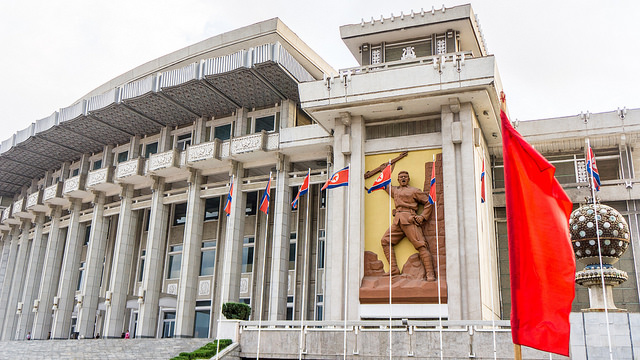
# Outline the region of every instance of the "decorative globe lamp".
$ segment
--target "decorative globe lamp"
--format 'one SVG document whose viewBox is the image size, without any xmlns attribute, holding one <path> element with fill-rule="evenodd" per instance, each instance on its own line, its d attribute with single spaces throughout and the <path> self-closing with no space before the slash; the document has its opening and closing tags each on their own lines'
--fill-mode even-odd
<svg viewBox="0 0 640 360">
<path fill-rule="evenodd" d="M 609 206 L 598 204 L 585 204 L 572 212 L 569 222 L 572 245 L 579 266 L 584 266 L 584 269 L 576 273 L 576 283 L 589 288 L 589 295 L 590 307 L 584 311 L 612 311 L 625 311 L 616 308 L 613 299 L 612 289 L 627 280 L 628 276 L 626 272 L 617 269 L 612 265 L 617 262 L 629 246 L 630 239 L 629 228 L 623 216 L 616 210 Z M 604 277 L 604 294 L 602 283 Z M 600 251 L 602 255 L 600 260 Z"/>
</svg>

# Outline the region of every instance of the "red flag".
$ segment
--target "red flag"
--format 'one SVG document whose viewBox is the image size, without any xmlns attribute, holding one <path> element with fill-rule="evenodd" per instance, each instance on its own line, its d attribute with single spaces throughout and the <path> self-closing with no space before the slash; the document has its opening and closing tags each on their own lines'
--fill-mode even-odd
<svg viewBox="0 0 640 360">
<path fill-rule="evenodd" d="M 485 161 L 483 157 L 481 177 L 481 203 L 485 203 L 486 199 L 485 186 Z"/>
<path fill-rule="evenodd" d="M 229 216 L 231 213 L 231 203 L 233 195 L 233 188 L 234 182 L 234 178 L 232 175 L 229 192 L 227 198 L 226 205 L 225 203 L 224 212 L 225 210 L 227 216 Z"/>
<path fill-rule="evenodd" d="M 505 184 L 512 302 L 511 313 L 512 338 L 514 343 L 566 356 L 569 355 L 570 328 L 569 315 L 574 297 L 575 262 L 569 235 L 568 221 L 572 208 L 572 203 L 554 176 L 555 168 L 529 144 L 521 136 L 512 126 L 505 113 L 501 112 Z"/>
<path fill-rule="evenodd" d="M 435 163 L 435 159 L 432 163 L 432 172 L 430 182 L 430 189 L 428 197 L 428 200 L 430 204 L 435 204 L 436 198 L 436 182 Z"/>
<path fill-rule="evenodd" d="M 309 188 L 310 174 L 310 169 L 309 169 L 307 174 L 294 200 L 291 204 L 293 208 L 293 209 L 297 209 L 300 197 L 304 195 L 308 192 Z"/>
<path fill-rule="evenodd" d="M 391 182 L 391 164 L 389 163 L 374 182 L 372 186 L 368 191 L 369 194 L 375 191 L 386 188 Z"/>
<path fill-rule="evenodd" d="M 259 210 L 268 215 L 269 206 L 270 200 L 271 177 L 271 173 L 270 172 L 266 188 L 264 192 L 259 206 Z"/>
</svg>

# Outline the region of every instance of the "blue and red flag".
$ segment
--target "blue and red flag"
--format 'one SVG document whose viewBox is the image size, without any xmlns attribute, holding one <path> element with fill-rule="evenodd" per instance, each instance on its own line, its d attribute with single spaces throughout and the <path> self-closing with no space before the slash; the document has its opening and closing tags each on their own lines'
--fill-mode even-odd
<svg viewBox="0 0 640 360">
<path fill-rule="evenodd" d="M 481 203 L 485 203 L 486 200 L 485 199 L 486 194 L 485 191 L 485 163 L 484 158 L 482 163 L 481 182 Z"/>
<path fill-rule="evenodd" d="M 391 182 L 391 164 L 388 164 L 378 177 L 374 182 L 372 186 L 368 191 L 369 194 L 373 192 L 374 191 L 386 188 Z"/>
<path fill-rule="evenodd" d="M 435 159 L 432 163 L 432 173 L 430 181 L 430 189 L 428 197 L 428 200 L 430 204 L 435 204 L 436 198 L 436 182 L 435 163 Z"/>
<path fill-rule="evenodd" d="M 344 186 L 348 186 L 349 180 L 349 166 L 348 166 L 334 173 L 331 178 L 327 180 L 327 181 L 321 189 L 321 191 L 327 189 L 331 189 Z"/>
<path fill-rule="evenodd" d="M 595 155 L 590 145 L 588 149 L 587 164 L 587 173 L 591 176 L 591 180 L 595 190 L 598 191 L 600 190 L 601 183 L 598 169 L 596 163 Z"/>
<path fill-rule="evenodd" d="M 227 216 L 229 216 L 231 212 L 231 203 L 233 195 L 233 188 L 234 182 L 234 178 L 232 175 L 229 192 L 227 196 L 227 200 L 225 205 L 224 210 L 225 211 Z"/>
<path fill-rule="evenodd" d="M 264 192 L 259 206 L 259 210 L 268 215 L 270 199 L 271 178 L 271 174 L 270 172 L 266 188 Z"/>
<path fill-rule="evenodd" d="M 304 180 L 302 185 L 299 190 L 297 195 L 292 203 L 292 208 L 297 209 L 300 197 L 301 196 L 305 195 L 308 191 L 309 190 L 310 170 L 309 170 Z"/>
</svg>

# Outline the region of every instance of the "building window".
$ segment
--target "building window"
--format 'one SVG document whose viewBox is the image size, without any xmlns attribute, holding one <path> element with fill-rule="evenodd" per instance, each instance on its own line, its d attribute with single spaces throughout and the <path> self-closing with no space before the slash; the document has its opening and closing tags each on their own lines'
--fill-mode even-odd
<svg viewBox="0 0 640 360">
<path fill-rule="evenodd" d="M 85 262 L 81 262 L 79 270 L 78 280 L 77 285 L 77 289 L 75 290 L 81 290 L 83 284 L 83 280 L 85 267 Z"/>
<path fill-rule="evenodd" d="M 176 144 L 176 149 L 180 150 L 181 151 L 185 150 L 191 143 L 192 134 L 191 133 L 187 133 L 187 134 L 180 135 L 177 137 Z"/>
<path fill-rule="evenodd" d="M 179 204 L 176 204 L 174 208 L 174 219 L 173 224 L 174 226 L 184 224 L 186 223 L 186 221 L 187 203 L 183 203 Z"/>
<path fill-rule="evenodd" d="M 92 166 L 92 170 L 97 170 L 101 168 L 102 166 L 102 159 L 97 159 L 99 160 L 94 161 Z"/>
<path fill-rule="evenodd" d="M 249 298 L 240 298 L 239 301 L 239 303 L 241 303 L 249 305 L 251 304 L 251 299 Z"/>
<path fill-rule="evenodd" d="M 158 152 L 158 143 L 156 142 L 148 144 L 145 145 L 145 158 L 149 158 L 150 155 Z"/>
<path fill-rule="evenodd" d="M 141 251 L 139 273 L 138 280 L 140 283 L 143 279 L 144 270 L 145 260 L 146 250 L 143 250 Z"/>
<path fill-rule="evenodd" d="M 174 245 L 170 246 L 169 255 L 168 266 L 167 279 L 174 279 L 179 278 L 180 274 L 181 266 L 181 260 L 183 245 Z"/>
<path fill-rule="evenodd" d="M 125 151 L 118 153 L 117 158 L 117 163 L 121 163 L 127 161 L 128 159 L 128 151 Z"/>
<path fill-rule="evenodd" d="M 319 269 L 323 269 L 325 264 L 325 231 L 323 230 L 319 230 L 318 239 L 317 260 L 317 268 Z"/>
<path fill-rule="evenodd" d="M 90 240 L 91 226 L 89 225 L 88 224 L 85 228 L 84 244 L 82 245 L 86 246 L 88 245 Z"/>
<path fill-rule="evenodd" d="M 204 241 L 202 244 L 202 249 L 200 269 L 200 276 L 209 276 L 214 274 L 215 265 L 216 249 L 216 241 Z"/>
<path fill-rule="evenodd" d="M 165 312 L 164 314 L 163 321 L 163 325 L 162 338 L 170 338 L 174 337 L 175 327 L 175 323 L 176 313 L 173 311 L 169 312 Z"/>
<path fill-rule="evenodd" d="M 196 310 L 195 313 L 194 327 L 193 338 L 208 338 L 209 334 L 210 310 Z"/>
<path fill-rule="evenodd" d="M 205 208 L 204 219 L 205 221 L 210 220 L 218 220 L 219 216 L 220 204 L 220 197 L 213 197 L 215 198 L 210 198 L 206 199 L 205 204 Z"/>
<path fill-rule="evenodd" d="M 446 54 L 447 50 L 446 44 L 446 40 L 444 35 L 439 35 L 436 40 L 436 55 L 441 55 Z"/>
<path fill-rule="evenodd" d="M 323 295 L 317 295 L 316 298 L 316 316 L 315 320 L 323 320 Z"/>
<path fill-rule="evenodd" d="M 71 177 L 74 177 L 79 175 L 79 168 L 74 169 L 72 170 L 72 174 Z"/>
<path fill-rule="evenodd" d="M 252 236 L 250 237 L 244 237 L 243 241 L 242 264 L 242 273 L 247 273 L 252 272 L 253 268 L 254 258 L 254 250 L 255 240 Z"/>
<path fill-rule="evenodd" d="M 247 118 L 246 134 L 259 133 L 263 130 L 268 132 L 272 132 L 278 129 L 279 125 L 279 113 L 275 113 L 277 114 L 255 118 Z"/>
<path fill-rule="evenodd" d="M 297 242 L 296 244 L 297 238 L 297 234 L 295 233 L 290 233 L 289 255 L 289 270 L 295 270 L 296 262 Z"/>
<path fill-rule="evenodd" d="M 225 124 L 227 125 L 216 126 L 214 129 L 214 138 L 222 141 L 229 140 L 231 136 L 231 124 Z"/>
<path fill-rule="evenodd" d="M 294 297 L 292 296 L 288 296 L 287 299 L 287 305 L 286 316 L 286 320 L 293 320 L 294 301 Z"/>
<path fill-rule="evenodd" d="M 252 215 L 256 215 L 257 211 L 258 192 L 250 192 L 246 194 L 246 202 L 245 215 L 249 216 Z"/>
</svg>

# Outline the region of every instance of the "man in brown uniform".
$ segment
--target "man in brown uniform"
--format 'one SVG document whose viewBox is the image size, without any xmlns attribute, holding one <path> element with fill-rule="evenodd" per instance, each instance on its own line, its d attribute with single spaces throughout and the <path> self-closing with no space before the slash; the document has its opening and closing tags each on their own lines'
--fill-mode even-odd
<svg viewBox="0 0 640 360">
<path fill-rule="evenodd" d="M 431 255 L 420 225 L 430 217 L 434 207 L 428 202 L 428 198 L 426 194 L 417 188 L 409 186 L 410 178 L 408 172 L 403 170 L 399 172 L 398 177 L 399 186 L 390 186 L 384 189 L 393 197 L 395 205 L 393 222 L 391 226 L 382 237 L 381 242 L 385 255 L 390 264 L 390 275 L 400 275 L 400 271 L 397 264 L 393 247 L 401 240 L 406 237 L 418 251 L 426 273 L 427 281 L 435 281 L 436 279 Z M 421 214 L 417 213 L 419 204 L 423 204 L 424 208 Z"/>
</svg>

